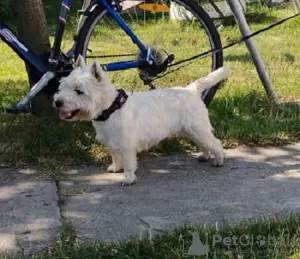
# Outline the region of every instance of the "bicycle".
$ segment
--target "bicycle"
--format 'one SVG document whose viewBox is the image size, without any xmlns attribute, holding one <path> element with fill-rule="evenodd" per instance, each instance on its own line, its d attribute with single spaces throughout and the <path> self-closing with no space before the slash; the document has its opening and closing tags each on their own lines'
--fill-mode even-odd
<svg viewBox="0 0 300 259">
<path fill-rule="evenodd" d="M 221 49 L 221 43 L 219 35 L 211 19 L 199 4 L 193 0 L 170 0 L 159 3 L 142 0 L 127 1 L 119 0 L 91 0 L 87 8 L 79 12 L 81 23 L 75 36 L 73 46 L 65 54 L 61 50 L 62 41 L 72 0 L 63 0 L 61 4 L 61 10 L 57 26 L 53 45 L 46 59 L 33 53 L 8 27 L 0 18 L 0 37 L 25 63 L 30 65 L 37 72 L 38 78 L 37 83 L 33 86 L 27 95 L 15 106 L 6 108 L 6 113 L 29 113 L 29 105 L 32 99 L 51 82 L 67 75 L 74 67 L 74 63 L 80 53 L 86 60 L 90 58 L 100 58 L 105 59 L 122 58 L 130 56 L 136 56 L 131 60 L 119 61 L 102 64 L 102 68 L 106 71 L 123 71 L 135 68 L 139 70 L 139 78 L 147 85 L 154 87 L 152 82 L 177 71 L 186 66 L 190 66 L 190 72 L 194 73 L 191 69 L 191 63 L 184 65 L 192 54 L 199 53 L 198 48 L 205 41 L 203 36 L 200 40 L 198 35 L 206 35 L 208 39 L 209 49 Z M 106 32 L 113 31 L 113 37 L 117 37 L 115 32 L 118 28 L 127 34 L 127 39 L 133 42 L 138 51 L 132 54 L 125 53 L 121 54 L 112 53 L 113 49 L 104 47 L 97 36 Z M 138 25 L 145 29 L 147 35 L 152 37 L 148 24 L 153 28 L 154 22 L 158 22 L 158 29 L 166 25 L 164 33 L 170 32 L 167 38 L 172 38 L 171 42 L 161 41 L 167 47 L 159 47 L 155 45 L 145 45 L 129 26 L 130 22 L 139 31 Z M 215 70 L 223 65 L 223 52 L 210 52 L 211 60 L 208 70 Z M 203 100 L 207 106 L 211 101 L 220 85 L 217 85 L 203 93 Z M 187 51 L 182 51 L 178 46 L 179 42 L 193 44 Z M 174 28 L 179 30 L 178 39 L 174 41 L 172 32 Z M 167 46 L 171 50 L 179 50 L 178 53 L 168 53 Z M 196 32 L 198 37 L 192 41 L 191 36 Z M 103 48 L 108 53 L 100 55 Z M 202 68 L 199 62 L 195 69 Z M 102 48 L 95 51 L 95 45 Z M 100 24 L 100 32 L 95 29 Z M 201 29 L 205 30 L 203 34 L 199 33 Z M 165 34 L 159 34 L 160 38 Z M 123 36 L 122 41 L 126 42 Z M 92 32 L 96 32 L 95 37 Z M 92 51 L 93 55 L 89 55 Z"/>
</svg>

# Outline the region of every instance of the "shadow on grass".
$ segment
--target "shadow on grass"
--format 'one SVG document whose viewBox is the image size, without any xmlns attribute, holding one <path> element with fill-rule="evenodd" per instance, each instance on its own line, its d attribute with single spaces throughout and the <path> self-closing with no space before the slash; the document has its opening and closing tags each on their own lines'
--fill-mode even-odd
<svg viewBox="0 0 300 259">
<path fill-rule="evenodd" d="M 25 164 L 41 165 L 52 166 L 52 167 L 96 163 L 100 161 L 107 160 L 109 156 L 106 148 L 96 142 L 94 130 L 90 122 L 64 122 L 53 116 L 40 118 L 29 115 L 25 115 L 17 116 L 0 113 L 0 161 L 1 165 L 18 166 Z M 209 108 L 211 122 L 215 130 L 216 136 L 221 139 L 225 148 L 231 148 L 241 144 L 253 144 L 261 146 L 270 144 L 275 145 L 290 143 L 292 141 L 299 139 L 299 135 L 300 124 L 299 118 L 300 114 L 300 107 L 296 105 L 272 107 L 265 95 L 260 92 L 254 90 L 250 92 L 241 94 L 236 93 L 231 96 L 227 96 L 217 95 L 211 104 Z M 165 154 L 181 152 L 197 151 L 195 145 L 186 139 L 173 139 L 171 140 L 166 140 L 150 151 Z"/>
<path fill-rule="evenodd" d="M 210 117 L 213 125 L 216 130 L 217 136 L 222 139 L 225 146 L 233 146 L 234 142 L 263 145 L 270 144 L 282 144 L 289 143 L 299 138 L 300 120 L 299 122 L 300 110 L 300 105 L 288 105 L 272 106 L 264 92 L 263 93 L 253 89 L 251 92 L 241 94 L 235 93 L 235 95 L 226 97 L 221 96 L 214 99 L 210 107 Z"/>
<path fill-rule="evenodd" d="M 14 105 L 19 101 L 26 95 L 27 91 L 26 89 L 29 89 L 29 85 L 28 81 L 24 80 L 13 80 L 7 79 L 9 80 L 1 80 L 0 83 L 0 107 L 2 112 L 3 112 L 5 107 L 9 106 Z"/>
<path fill-rule="evenodd" d="M 278 17 L 271 15 L 266 12 L 262 12 L 256 11 L 255 12 L 247 13 L 245 17 L 249 25 L 254 24 L 270 23 L 270 24 L 278 21 L 279 19 Z M 229 17 L 221 19 L 224 26 L 235 26 L 236 24 L 235 19 L 232 17 Z"/>
<path fill-rule="evenodd" d="M 94 133 L 91 123 L 85 122 L 75 122 L 71 123 L 60 121 L 57 116 L 41 117 L 36 117 L 32 115 L 16 115 L 4 113 L 4 107 L 16 104 L 27 92 L 27 81 L 16 81 L 9 80 L 0 82 L 0 105 L 1 109 L 0 116 L 0 164 L 4 166 L 21 166 L 26 164 L 37 165 L 43 165 L 53 167 L 57 167 L 65 165 L 97 162 L 97 158 L 105 156 L 104 150 L 100 144 L 96 144 Z"/>
<path fill-rule="evenodd" d="M 79 122 L 73 123 L 68 123 L 60 121 L 55 117 L 46 117 L 40 118 L 30 115 L 21 115 L 17 116 L 0 113 L 0 164 L 3 166 L 21 166 L 29 164 L 39 166 L 43 166 L 47 169 L 57 169 L 64 166 L 83 164 L 96 163 L 98 159 L 106 158 L 105 150 L 101 145 L 96 143 L 93 129 L 90 123 L 83 123 Z"/>
<path fill-rule="evenodd" d="M 262 146 L 271 145 L 278 145 L 287 144 L 300 139 L 300 123 L 299 119 L 300 113 L 300 106 L 295 104 L 276 106 L 272 106 L 264 93 L 254 90 L 240 94 L 237 93 L 231 96 L 219 96 L 218 92 L 209 107 L 210 120 L 215 130 L 215 134 L 222 142 L 224 148 L 233 148 L 241 144 Z M 195 145 L 186 139 L 175 139 L 171 141 L 167 140 L 162 143 L 156 151 L 169 154 L 177 152 L 196 151 Z"/>
<path fill-rule="evenodd" d="M 61 5 L 59 1 L 53 3 L 53 1 L 49 0 L 44 0 L 43 2 L 47 21 L 50 33 L 51 35 L 55 32 L 58 20 L 58 17 L 60 13 Z M 76 21 L 79 17 L 78 10 L 81 10 L 83 2 L 82 0 L 72 0 L 72 4 L 68 18 L 68 22 L 66 28 L 67 31 L 75 31 L 77 26 L 77 23 L 73 22 Z"/>
<path fill-rule="evenodd" d="M 61 3 L 60 1 L 44 0 L 43 1 L 43 2 L 46 18 L 48 25 L 50 34 L 53 34 L 56 28 L 57 22 L 58 22 L 58 18 L 60 13 Z M 3 6 L 2 11 L 0 8 L 0 15 L 3 20 L 14 30 L 16 30 L 16 23 L 15 18 L 13 12 L 11 0 L 7 5 Z M 76 19 L 77 15 L 77 11 L 81 9 L 83 2 L 82 0 L 73 0 L 71 10 L 68 17 L 68 21 L 72 21 Z M 76 26 L 76 25 L 71 22 L 68 22 L 67 26 L 67 30 L 75 30 Z M 0 6 L 1 8 L 1 3 Z"/>
<path fill-rule="evenodd" d="M 271 10 L 275 9 L 275 10 L 280 8 L 276 6 L 277 7 L 270 8 L 265 5 L 263 5 L 259 3 L 254 3 L 250 5 L 248 3 L 247 8 L 248 9 L 245 15 L 247 21 L 249 25 L 254 24 L 273 23 L 278 21 L 280 19 L 279 18 L 271 14 L 270 13 Z M 231 16 L 223 19 L 222 18 L 223 24 L 223 25 L 232 26 L 237 25 L 233 16 Z M 286 6 L 282 8 L 287 8 Z"/>
<path fill-rule="evenodd" d="M 259 4 L 252 4 L 249 11 L 246 13 L 247 21 L 251 24 L 258 24 L 267 22 L 269 23 L 276 22 L 278 19 L 274 16 L 270 15 L 266 9 L 261 9 L 262 5 L 258 3 Z M 56 27 L 61 7 L 60 2 L 54 2 L 50 0 L 43 0 L 46 17 L 48 24 L 50 32 L 53 33 Z M 68 19 L 67 31 L 74 31 L 77 25 L 74 21 L 78 18 L 78 10 L 82 9 L 83 0 L 73 0 Z M 3 5 L 2 10 L 0 5 L 0 13 L 2 18 L 11 26 L 15 27 L 15 18 L 13 14 L 12 7 L 12 3 Z M 233 17 L 223 18 L 224 25 L 236 25 L 235 21 Z M 157 17 L 148 12 L 146 18 L 148 20 L 156 19 Z M 129 22 L 134 18 L 127 17 Z M 145 14 L 142 11 L 143 19 Z M 278 9 L 281 7 L 275 7 Z"/>
</svg>

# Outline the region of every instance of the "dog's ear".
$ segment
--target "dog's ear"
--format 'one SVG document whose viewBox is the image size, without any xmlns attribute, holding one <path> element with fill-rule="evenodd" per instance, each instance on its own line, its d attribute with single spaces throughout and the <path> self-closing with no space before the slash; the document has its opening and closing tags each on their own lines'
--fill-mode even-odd
<svg viewBox="0 0 300 259">
<path fill-rule="evenodd" d="M 98 61 L 96 61 L 98 60 L 94 61 L 91 67 L 91 72 L 94 77 L 98 80 L 99 80 L 100 82 L 104 72 L 101 67 Z"/>
<path fill-rule="evenodd" d="M 78 67 L 82 68 L 86 65 L 85 62 L 84 58 L 80 55 L 79 55 L 76 61 L 75 67 L 76 65 L 77 69 Z"/>
</svg>

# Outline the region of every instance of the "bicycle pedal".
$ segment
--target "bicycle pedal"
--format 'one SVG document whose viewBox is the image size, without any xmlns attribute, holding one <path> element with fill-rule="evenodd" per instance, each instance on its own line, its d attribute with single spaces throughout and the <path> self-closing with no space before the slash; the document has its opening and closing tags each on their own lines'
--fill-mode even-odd
<svg viewBox="0 0 300 259">
<path fill-rule="evenodd" d="M 26 106 L 15 106 L 13 107 L 8 107 L 4 110 L 6 110 L 6 113 L 16 114 L 29 113 L 29 108 Z"/>
</svg>

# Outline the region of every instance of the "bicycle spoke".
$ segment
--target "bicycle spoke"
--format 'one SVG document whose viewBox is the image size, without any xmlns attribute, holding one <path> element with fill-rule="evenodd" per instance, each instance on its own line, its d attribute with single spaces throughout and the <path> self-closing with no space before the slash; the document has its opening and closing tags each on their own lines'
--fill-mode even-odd
<svg viewBox="0 0 300 259">
<path fill-rule="evenodd" d="M 109 74 L 111 81 L 121 87 L 136 85 L 141 85 L 145 82 L 150 82 L 154 79 L 159 83 L 160 87 L 165 87 L 175 85 L 184 85 L 205 75 L 222 64 L 222 52 L 218 53 L 205 53 L 207 50 L 221 47 L 218 33 L 215 28 L 213 23 L 205 12 L 192 0 L 177 0 L 163 1 L 163 0 L 158 3 L 146 3 L 146 1 L 139 1 L 143 3 L 132 6 L 119 14 L 134 33 L 137 38 L 147 47 L 152 49 L 150 53 L 154 55 L 154 62 L 157 66 L 147 66 L 142 67 L 138 70 L 127 70 L 117 71 Z M 118 65 L 129 57 L 140 59 L 144 58 L 130 37 L 121 29 L 119 24 L 108 15 L 105 10 L 99 11 L 97 16 L 87 18 L 89 23 L 84 30 L 81 41 L 81 52 L 89 63 L 93 58 L 105 59 L 106 64 L 113 63 Z M 172 54 L 176 58 L 169 64 L 165 63 Z M 192 57 L 204 52 L 198 59 Z M 86 48 L 92 49 L 93 53 L 87 53 Z M 204 61 L 204 56 L 207 57 Z M 143 81 L 139 78 L 142 77 Z"/>
</svg>

